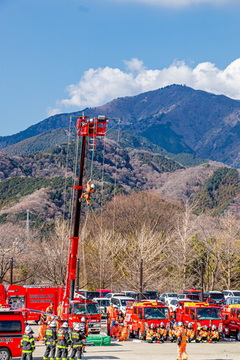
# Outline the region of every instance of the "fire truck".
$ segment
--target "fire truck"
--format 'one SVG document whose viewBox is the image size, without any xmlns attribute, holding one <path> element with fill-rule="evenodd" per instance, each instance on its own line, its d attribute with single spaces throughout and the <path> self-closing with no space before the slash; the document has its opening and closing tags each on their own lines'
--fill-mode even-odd
<svg viewBox="0 0 240 360">
<path fill-rule="evenodd" d="M 24 312 L 13 310 L 9 307 L 0 306 L 0 359 L 7 360 L 11 358 L 20 357 L 22 352 L 20 344 L 22 335 L 25 330 L 25 325 L 24 323 L 25 319 Z"/>
<path fill-rule="evenodd" d="M 165 327 L 170 328 L 170 319 L 169 308 L 163 303 L 156 302 L 150 301 L 144 301 L 142 302 L 135 302 L 131 304 L 127 305 L 126 311 L 124 319 L 124 325 L 128 327 L 130 336 L 132 337 L 136 336 L 140 339 L 146 339 L 146 332 L 152 323 L 156 326 L 159 326 L 161 322 L 164 322 Z"/>
<path fill-rule="evenodd" d="M 27 321 L 34 321 L 38 322 L 40 318 L 40 312 L 45 312 L 50 303 L 53 303 L 53 313 L 56 314 L 57 312 L 57 307 L 60 301 L 62 301 L 63 297 L 64 287 L 39 286 L 26 286 L 10 285 L 4 287 L 5 295 L 5 303 L 7 303 L 14 309 L 25 308 L 30 309 L 36 311 L 27 311 Z"/>
<path fill-rule="evenodd" d="M 223 332 L 223 325 L 221 311 L 221 307 L 216 305 L 210 305 L 205 303 L 199 302 L 196 303 L 192 302 L 180 301 L 178 304 L 178 308 L 176 314 L 176 320 L 182 322 L 186 326 L 191 322 L 195 331 L 200 326 L 208 325 L 208 328 L 215 324 L 220 334 Z"/>
<path fill-rule="evenodd" d="M 222 312 L 223 323 L 224 329 L 224 333 L 225 337 L 235 336 L 238 341 L 240 341 L 240 305 L 238 304 L 236 305 L 230 305 L 223 307 Z"/>
</svg>

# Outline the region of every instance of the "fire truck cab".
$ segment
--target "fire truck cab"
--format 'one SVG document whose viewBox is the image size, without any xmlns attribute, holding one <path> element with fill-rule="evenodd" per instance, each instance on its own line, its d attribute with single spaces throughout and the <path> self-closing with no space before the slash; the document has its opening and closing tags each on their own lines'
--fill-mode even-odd
<svg viewBox="0 0 240 360">
<path fill-rule="evenodd" d="M 24 313 L 20 311 L 13 310 L 9 307 L 0 306 L 0 359 L 7 360 L 12 359 L 10 358 L 20 357 L 22 352 L 20 344 L 22 335 L 25 330 L 25 326 L 24 319 L 25 321 Z"/>
<path fill-rule="evenodd" d="M 224 328 L 224 333 L 225 337 L 230 337 L 231 335 L 235 336 L 238 341 L 240 341 L 240 306 L 239 304 L 237 305 L 229 305 L 223 308 L 222 313 L 223 322 Z"/>
<path fill-rule="evenodd" d="M 124 325 L 128 327 L 130 336 L 132 337 L 136 336 L 140 339 L 146 339 L 146 332 L 152 323 L 156 326 L 159 326 L 161 322 L 164 322 L 165 327 L 170 328 L 170 321 L 169 308 L 163 303 L 156 302 L 152 301 L 145 301 L 141 302 L 135 302 L 131 304 L 127 305 L 126 311 L 124 319 Z"/>
<path fill-rule="evenodd" d="M 76 324 L 81 322 L 82 317 L 85 317 L 88 328 L 89 333 L 100 333 L 101 329 L 101 314 L 99 308 L 98 303 L 89 299 L 80 300 L 79 299 L 73 300 L 66 304 L 65 310 L 63 308 L 63 313 L 60 321 L 68 321 L 69 327 L 73 328 Z"/>
<path fill-rule="evenodd" d="M 209 329 L 212 325 L 216 325 L 217 328 L 220 334 L 223 330 L 223 326 L 221 312 L 221 306 L 211 305 L 200 302 L 194 303 L 196 302 L 179 302 L 177 311 L 176 316 L 177 321 L 182 321 L 186 327 L 190 321 L 193 325 L 194 330 L 197 330 L 197 327 L 207 325 Z"/>
</svg>

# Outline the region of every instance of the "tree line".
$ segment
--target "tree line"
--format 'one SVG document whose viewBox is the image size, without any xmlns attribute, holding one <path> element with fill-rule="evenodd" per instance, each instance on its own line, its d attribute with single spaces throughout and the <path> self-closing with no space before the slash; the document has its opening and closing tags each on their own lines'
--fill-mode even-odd
<svg viewBox="0 0 240 360">
<path fill-rule="evenodd" d="M 99 288 L 109 288 L 114 291 L 125 290 L 139 290 L 140 260 L 143 259 L 143 288 L 149 290 L 181 292 L 182 288 L 200 287 L 200 276 L 201 260 L 204 264 L 204 291 L 240 288 L 240 219 L 224 213 L 221 217 L 211 217 L 204 214 L 198 216 L 194 214 L 195 205 L 187 202 L 181 207 L 163 200 L 160 196 L 150 192 L 136 192 L 131 195 L 119 195 L 107 202 L 101 211 L 95 212 L 90 207 L 81 220 L 81 228 L 79 246 L 80 272 L 80 286 L 92 290 Z M 57 286 L 64 285 L 69 244 L 70 230 L 70 222 L 57 217 L 54 227 L 41 238 L 38 229 L 31 229 L 28 238 L 24 228 L 17 224 L 3 224 L 0 229 L 0 282 L 8 285 L 10 277 L 9 270 L 10 259 L 13 258 L 14 266 L 14 283 L 21 284 L 49 284 Z"/>
</svg>

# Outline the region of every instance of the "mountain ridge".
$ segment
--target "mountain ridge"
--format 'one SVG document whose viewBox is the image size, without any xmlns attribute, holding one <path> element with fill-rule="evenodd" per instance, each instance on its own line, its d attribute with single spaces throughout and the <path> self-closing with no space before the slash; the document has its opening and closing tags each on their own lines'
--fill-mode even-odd
<svg viewBox="0 0 240 360">
<path fill-rule="evenodd" d="M 175 154 L 186 152 L 203 159 L 208 158 L 214 161 L 219 161 L 231 166 L 240 167 L 240 101 L 231 99 L 223 95 L 216 95 L 199 90 L 194 90 L 188 87 L 179 85 L 171 85 L 164 88 L 143 93 L 138 95 L 119 98 L 99 107 L 89 108 L 83 110 L 86 115 L 92 116 L 105 115 L 109 117 L 121 118 L 121 130 L 144 136 L 153 143 Z M 30 137 L 49 131 L 61 128 L 68 128 L 70 116 L 81 116 L 82 111 L 69 114 L 61 114 L 50 117 L 17 134 L 0 138 L 0 145 L 1 149 Z"/>
</svg>

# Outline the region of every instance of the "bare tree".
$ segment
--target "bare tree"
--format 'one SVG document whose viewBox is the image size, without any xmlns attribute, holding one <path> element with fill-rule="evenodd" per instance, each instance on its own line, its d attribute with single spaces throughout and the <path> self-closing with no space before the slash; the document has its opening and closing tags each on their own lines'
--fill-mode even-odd
<svg viewBox="0 0 240 360">
<path fill-rule="evenodd" d="M 67 263 L 68 254 L 69 246 L 69 227 L 67 222 L 57 219 L 55 223 L 55 227 L 52 233 L 46 238 L 42 241 L 38 240 L 38 245 L 36 250 L 38 258 L 41 263 L 41 267 L 39 270 L 39 274 L 41 278 L 51 284 L 58 286 L 63 286 L 65 283 L 65 275 Z"/>
</svg>

